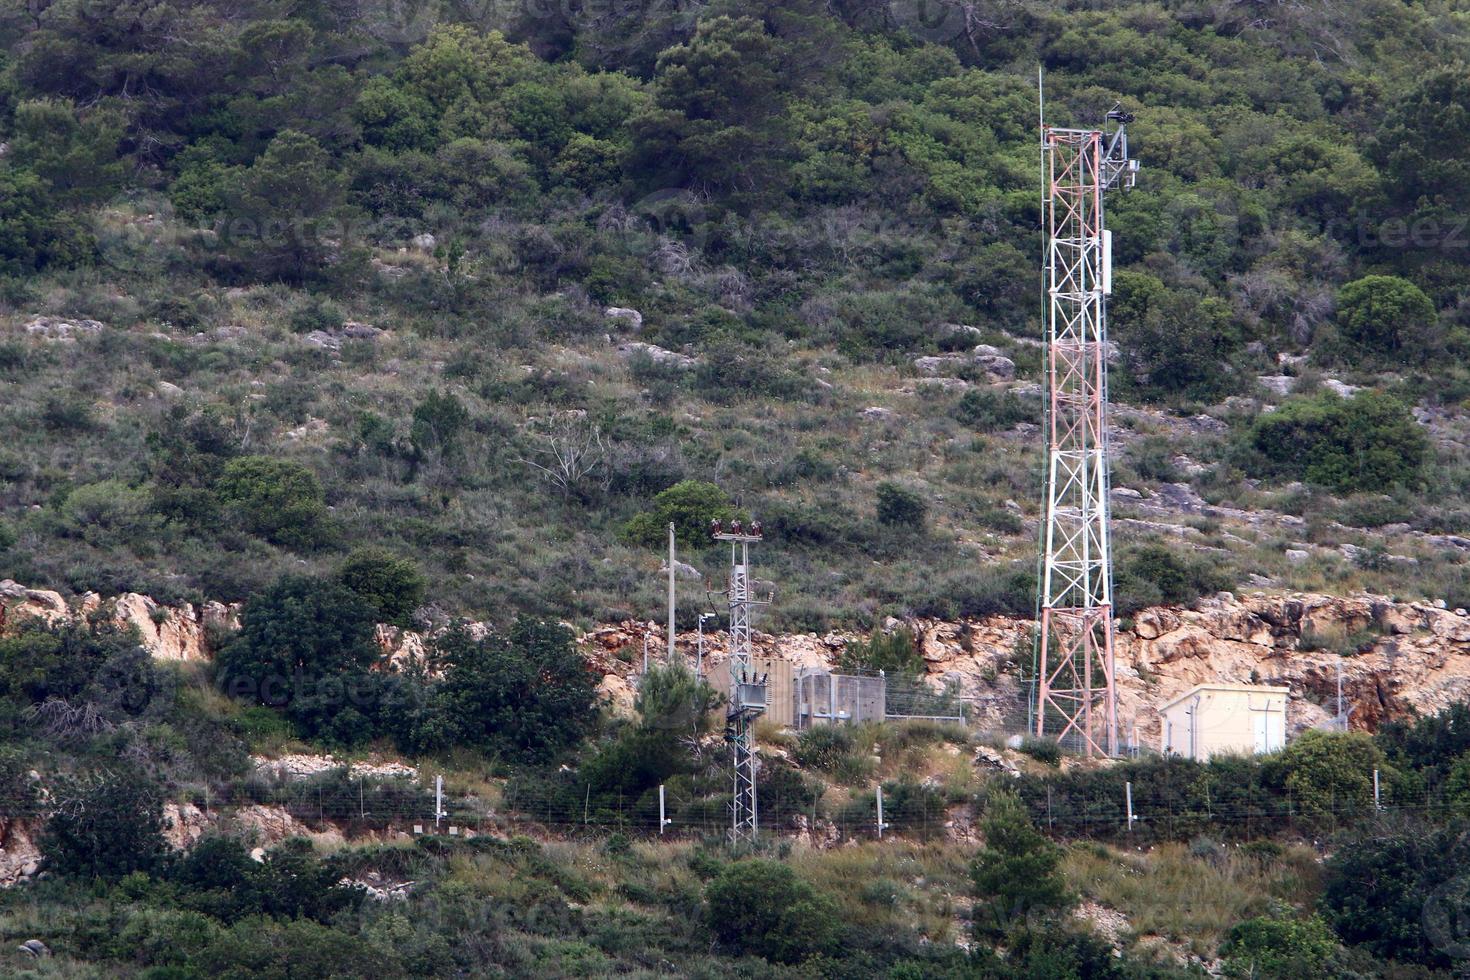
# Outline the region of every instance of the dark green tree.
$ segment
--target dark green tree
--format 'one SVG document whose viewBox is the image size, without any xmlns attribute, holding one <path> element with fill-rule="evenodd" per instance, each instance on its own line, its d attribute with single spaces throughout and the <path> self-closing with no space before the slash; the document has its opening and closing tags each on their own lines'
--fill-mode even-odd
<svg viewBox="0 0 1470 980">
<path fill-rule="evenodd" d="M 410 559 L 399 557 L 383 548 L 370 547 L 354 550 L 339 569 L 338 580 L 372 607 L 380 622 L 407 627 L 412 613 L 423 603 L 426 587 L 426 579 L 416 563 Z"/>
<path fill-rule="evenodd" d="M 117 879 L 136 871 L 151 871 L 158 867 L 167 849 L 163 836 L 162 794 L 158 786 L 139 773 L 118 771 L 67 779 L 55 790 L 55 808 L 45 827 L 40 845 L 48 870 L 61 875 L 88 878 Z"/>
<path fill-rule="evenodd" d="M 1337 294 L 1337 321 L 1342 338 L 1351 343 L 1361 354 L 1392 357 L 1397 363 L 1405 358 L 1419 362 L 1434 354 L 1441 344 L 1437 329 L 1437 313 L 1431 300 L 1412 282 L 1396 276 L 1370 275 L 1345 284 Z"/>
<path fill-rule="evenodd" d="M 763 957 L 776 963 L 797 963 L 807 958 L 834 953 L 839 934 L 837 911 L 831 900 L 817 892 L 783 863 L 754 858 L 730 864 L 707 886 L 705 897 L 705 920 L 719 941 L 729 947 Z"/>
<path fill-rule="evenodd" d="M 27 274 L 52 266 L 68 267 L 82 263 L 93 253 L 95 242 L 79 222 L 58 210 L 43 180 L 27 169 L 0 168 L 0 273 L 13 276 Z"/>
<path fill-rule="evenodd" d="M 300 282 L 311 278 L 325 268 L 334 254 L 347 245 L 348 216 L 344 208 L 346 185 L 340 170 L 320 143 L 310 135 L 290 129 L 279 132 L 253 164 L 229 175 L 221 193 L 228 209 L 220 233 L 243 268 L 256 278 Z"/>
<path fill-rule="evenodd" d="M 323 533 L 326 510 L 322 488 L 314 473 L 299 463 L 267 456 L 243 456 L 231 460 L 223 468 L 214 488 L 222 503 L 233 510 L 247 529 L 278 544 L 290 547 L 307 547 L 319 542 Z"/>
<path fill-rule="evenodd" d="M 462 629 L 453 630 L 436 640 L 433 655 L 445 673 L 437 696 L 448 721 L 446 730 L 455 742 L 473 745 L 516 762 L 547 762 L 573 746 L 593 730 L 597 721 L 596 680 L 574 645 L 571 632 L 562 625 L 524 619 L 517 621 L 508 632 L 495 631 L 478 640 Z"/>
<path fill-rule="evenodd" d="M 371 734 L 370 720 L 377 712 L 377 688 L 366 672 L 381 656 L 375 637 L 375 610 L 361 596 L 336 581 L 288 574 L 246 604 L 239 634 L 218 654 L 216 663 L 219 685 L 229 695 L 285 710 L 308 734 L 319 734 L 338 741 L 352 742 Z"/>
<path fill-rule="evenodd" d="M 782 184 L 779 161 L 786 151 L 787 137 L 780 115 L 785 107 L 783 61 L 778 41 L 769 34 L 764 24 L 755 18 L 718 16 L 702 20 L 692 38 L 663 52 L 658 58 L 657 107 L 635 119 L 634 165 L 658 185 L 672 182 L 715 194 L 766 194 Z"/>
<path fill-rule="evenodd" d="M 1069 909 L 1076 900 L 1068 889 L 1060 866 L 1061 850 L 1036 830 L 1019 800 L 1011 793 L 999 792 L 988 798 L 981 830 L 985 843 L 970 869 L 976 896 L 974 927 L 977 937 L 988 942 L 1027 933 L 1035 921 L 1054 917 Z"/>
</svg>

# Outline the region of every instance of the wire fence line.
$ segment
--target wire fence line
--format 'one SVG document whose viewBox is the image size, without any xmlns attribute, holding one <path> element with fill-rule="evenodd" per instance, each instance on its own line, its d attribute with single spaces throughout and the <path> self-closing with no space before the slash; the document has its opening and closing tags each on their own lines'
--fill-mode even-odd
<svg viewBox="0 0 1470 980">
<path fill-rule="evenodd" d="M 518 794 L 515 799 L 492 805 L 464 799 L 447 799 L 437 816 L 432 799 L 373 800 L 363 792 L 340 790 L 307 795 L 289 802 L 265 803 L 255 799 L 189 800 L 209 821 L 223 821 L 267 806 L 283 810 L 310 830 L 336 826 L 363 835 L 504 835 L 529 834 L 600 838 L 615 833 L 666 839 L 697 839 L 723 836 L 730 822 L 721 798 L 704 799 L 663 814 L 644 797 L 593 806 L 590 791 L 582 807 L 565 798 Z M 1044 786 L 1029 786 L 1023 797 L 1036 825 L 1058 837 L 1089 837 L 1145 843 L 1212 836 L 1250 837 L 1268 826 L 1274 832 L 1321 838 L 1372 816 L 1470 817 L 1470 805 L 1429 795 L 1374 804 L 1360 800 L 1319 802 L 1309 806 L 1290 796 L 1207 807 L 1186 806 L 1143 791 L 1131 794 L 1131 818 L 1128 798 L 1079 802 L 1044 794 Z M 942 835 L 969 839 L 972 821 L 983 808 L 983 793 L 958 801 L 931 794 L 916 798 L 892 792 L 884 797 L 883 834 L 879 833 L 875 794 L 859 791 L 848 804 L 834 810 L 778 805 L 759 815 L 759 830 L 774 837 L 808 837 L 832 844 L 886 837 L 930 838 Z M 44 821 L 52 809 L 41 800 L 0 797 L 0 819 Z"/>
</svg>

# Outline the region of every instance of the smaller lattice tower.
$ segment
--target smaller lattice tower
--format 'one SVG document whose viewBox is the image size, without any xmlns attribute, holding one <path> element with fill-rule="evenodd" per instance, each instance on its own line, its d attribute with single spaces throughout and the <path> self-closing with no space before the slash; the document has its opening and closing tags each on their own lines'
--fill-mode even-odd
<svg viewBox="0 0 1470 980">
<path fill-rule="evenodd" d="M 753 521 L 747 529 L 738 521 L 732 521 L 727 529 L 719 520 L 711 528 L 713 540 L 730 542 L 731 560 L 727 594 L 729 614 L 729 681 L 726 738 L 732 749 L 733 784 L 731 842 L 736 845 L 755 841 L 758 829 L 757 764 L 753 735 L 754 722 L 766 709 L 766 679 L 755 675 L 751 643 L 751 608 L 770 602 L 751 597 L 749 545 L 763 540 L 761 525 Z"/>
</svg>

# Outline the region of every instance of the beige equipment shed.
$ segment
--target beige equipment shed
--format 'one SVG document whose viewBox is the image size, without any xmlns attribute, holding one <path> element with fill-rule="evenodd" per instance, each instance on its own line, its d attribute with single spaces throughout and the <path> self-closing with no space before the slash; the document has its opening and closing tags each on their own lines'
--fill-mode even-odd
<svg viewBox="0 0 1470 980">
<path fill-rule="evenodd" d="M 783 727 L 794 727 L 795 717 L 794 677 L 795 667 L 790 661 L 758 656 L 752 658 L 752 668 L 757 677 L 765 676 L 767 701 L 765 716 Z M 710 667 L 705 674 L 704 681 L 717 692 L 728 697 L 730 693 L 729 661 L 725 660 Z"/>
<path fill-rule="evenodd" d="M 1161 752 L 1202 761 L 1221 754 L 1262 754 L 1282 749 L 1286 741 L 1286 717 L 1289 688 L 1280 686 L 1223 684 L 1202 684 L 1164 704 L 1161 709 Z"/>
</svg>

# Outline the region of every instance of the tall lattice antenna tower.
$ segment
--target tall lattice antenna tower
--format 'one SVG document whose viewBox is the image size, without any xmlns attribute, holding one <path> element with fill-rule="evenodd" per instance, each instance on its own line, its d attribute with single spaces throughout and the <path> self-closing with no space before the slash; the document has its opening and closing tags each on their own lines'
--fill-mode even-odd
<svg viewBox="0 0 1470 980">
<path fill-rule="evenodd" d="M 731 843 L 737 845 L 754 841 L 758 831 L 757 762 L 753 733 L 755 720 L 767 709 L 766 679 L 755 675 L 751 643 L 751 609 L 771 601 L 752 598 L 750 586 L 750 545 L 763 540 L 761 524 L 753 521 L 747 530 L 739 521 L 732 521 L 728 529 L 718 520 L 711 527 L 713 539 L 731 544 L 731 562 L 727 594 L 729 613 L 729 681 L 726 738 L 732 749 L 733 785 Z"/>
<path fill-rule="evenodd" d="M 1106 364 L 1106 296 L 1111 290 L 1111 240 L 1104 221 L 1104 191 L 1133 185 L 1138 163 L 1128 158 L 1125 126 L 1133 117 L 1115 106 L 1104 129 L 1070 129 L 1042 126 L 1044 249 L 1048 391 L 1046 430 L 1048 450 L 1034 725 L 1037 736 L 1050 734 L 1088 754 L 1117 754 L 1117 717 L 1114 660 Z"/>
</svg>

